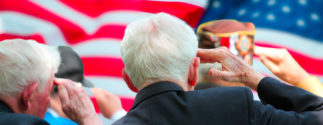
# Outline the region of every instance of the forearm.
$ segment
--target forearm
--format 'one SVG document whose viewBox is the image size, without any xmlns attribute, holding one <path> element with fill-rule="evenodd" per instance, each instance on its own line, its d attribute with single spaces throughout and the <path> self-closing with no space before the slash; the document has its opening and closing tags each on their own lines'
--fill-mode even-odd
<svg viewBox="0 0 323 125">
<path fill-rule="evenodd" d="M 254 102 L 253 105 L 251 116 L 251 124 L 254 125 L 319 125 L 323 124 L 323 120 L 321 116 L 323 115 L 323 110 L 315 111 L 313 110 L 305 112 L 286 111 L 277 109 L 273 107 L 270 105 L 264 105 L 258 102 Z"/>
<path fill-rule="evenodd" d="M 264 104 L 270 104 L 274 106 L 276 108 L 284 110 L 290 110 L 298 112 L 302 112 L 306 111 L 319 109 L 322 108 L 323 104 L 323 98 L 322 98 L 302 89 L 292 86 L 287 85 L 275 79 L 268 77 L 264 77 L 260 82 L 258 86 L 258 94 L 261 100 Z"/>
<path fill-rule="evenodd" d="M 295 84 L 294 85 L 300 88 L 304 89 L 317 95 L 323 97 L 323 85 L 319 80 L 317 77 L 313 76 L 308 76 L 308 77 L 303 79 L 303 80 L 300 81 Z"/>
</svg>

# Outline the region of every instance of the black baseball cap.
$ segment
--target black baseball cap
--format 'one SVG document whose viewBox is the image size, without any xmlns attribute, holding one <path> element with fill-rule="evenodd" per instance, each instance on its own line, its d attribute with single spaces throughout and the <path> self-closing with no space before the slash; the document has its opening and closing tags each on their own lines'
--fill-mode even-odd
<svg viewBox="0 0 323 125">
<path fill-rule="evenodd" d="M 61 58 L 61 62 L 57 74 L 56 72 L 55 77 L 60 78 L 65 78 L 76 82 L 80 82 L 83 86 L 92 88 L 93 86 L 94 88 L 94 84 L 89 81 L 90 80 L 85 79 L 84 74 L 83 64 L 82 61 L 79 56 L 71 47 L 65 46 L 58 46 L 58 49 L 60 53 Z"/>
</svg>

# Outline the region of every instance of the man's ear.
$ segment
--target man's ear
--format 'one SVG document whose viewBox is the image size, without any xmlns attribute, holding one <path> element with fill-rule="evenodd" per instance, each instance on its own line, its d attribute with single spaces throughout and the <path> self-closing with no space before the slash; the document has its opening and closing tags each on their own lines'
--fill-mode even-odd
<svg viewBox="0 0 323 125">
<path fill-rule="evenodd" d="M 26 109 L 30 108 L 30 100 L 34 91 L 36 91 L 36 90 L 38 86 L 38 85 L 37 83 L 33 83 L 31 84 L 26 87 L 25 88 L 23 92 L 22 91 L 21 99 L 23 106 L 22 108 L 25 110 L 28 110 Z"/>
<path fill-rule="evenodd" d="M 194 90 L 195 87 L 197 83 L 198 77 L 198 68 L 200 64 L 200 59 L 199 57 L 195 57 L 191 63 L 189 67 L 188 79 L 187 83 L 188 82 L 190 86 L 189 88 L 190 90 Z"/>
<path fill-rule="evenodd" d="M 123 68 L 122 73 L 123 78 L 127 85 L 130 90 L 132 90 L 132 91 L 137 93 L 138 91 L 138 90 L 133 84 L 127 73 L 125 72 L 125 68 L 124 70 Z"/>
</svg>

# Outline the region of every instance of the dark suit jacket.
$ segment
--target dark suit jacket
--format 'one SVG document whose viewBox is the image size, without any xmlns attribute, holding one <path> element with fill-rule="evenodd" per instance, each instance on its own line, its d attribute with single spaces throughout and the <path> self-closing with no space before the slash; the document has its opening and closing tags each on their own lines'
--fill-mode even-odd
<svg viewBox="0 0 323 125">
<path fill-rule="evenodd" d="M 21 114 L 13 113 L 13 111 L 4 103 L 0 101 L 0 125 L 50 125 L 47 122 L 40 118 L 35 116 L 25 114 Z"/>
<path fill-rule="evenodd" d="M 258 101 L 254 101 L 251 91 L 245 87 L 224 87 L 201 90 L 185 92 L 176 84 L 169 82 L 159 82 L 146 87 L 139 92 L 136 97 L 132 108 L 127 114 L 127 115 L 115 122 L 114 125 L 197 125 L 278 125 L 323 125 L 323 99 L 308 92 L 301 89 L 283 84 L 279 81 L 272 78 L 267 77 L 262 79 L 258 87 L 258 93 L 262 101 L 266 104 L 268 103 L 272 105 L 265 105 Z"/>
</svg>

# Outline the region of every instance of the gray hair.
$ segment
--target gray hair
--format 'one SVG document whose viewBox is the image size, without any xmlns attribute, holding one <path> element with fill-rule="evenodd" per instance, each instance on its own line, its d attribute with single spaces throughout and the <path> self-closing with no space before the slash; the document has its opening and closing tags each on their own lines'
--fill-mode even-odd
<svg viewBox="0 0 323 125">
<path fill-rule="evenodd" d="M 40 44 L 32 40 L 13 39 L 11 40 L 5 40 L 0 42 L 0 95 L 7 96 L 21 93 L 23 91 L 24 87 L 32 83 L 38 83 L 38 90 L 43 91 L 47 84 L 50 77 L 56 73 L 60 62 L 60 59 L 58 51 L 56 48 L 47 46 L 47 45 Z"/>
<path fill-rule="evenodd" d="M 133 83 L 135 87 L 139 88 L 145 83 L 149 82 L 153 82 L 172 79 L 173 80 L 179 80 L 183 81 L 187 76 L 190 64 L 192 60 L 196 56 L 198 45 L 197 37 L 194 33 L 193 29 L 189 26 L 183 21 L 177 18 L 172 16 L 165 13 L 158 13 L 147 18 L 136 21 L 132 23 L 127 26 L 123 40 L 121 46 L 121 53 L 122 59 L 125 65 L 125 70 L 129 76 Z"/>
</svg>

